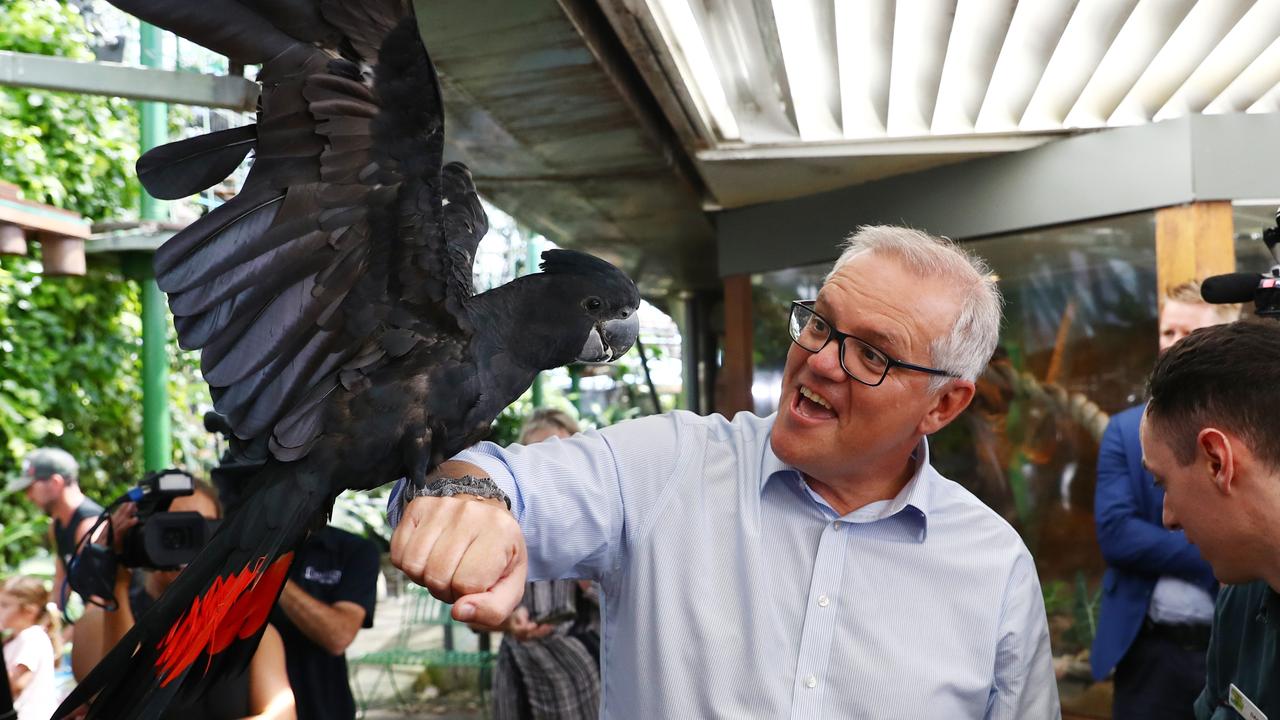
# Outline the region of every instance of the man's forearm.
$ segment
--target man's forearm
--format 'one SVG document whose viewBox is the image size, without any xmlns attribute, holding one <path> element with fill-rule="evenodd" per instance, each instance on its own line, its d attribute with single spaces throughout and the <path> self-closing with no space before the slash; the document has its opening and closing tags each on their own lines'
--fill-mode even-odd
<svg viewBox="0 0 1280 720">
<path fill-rule="evenodd" d="M 313 597 L 291 580 L 285 583 L 280 599 L 280 606 L 292 622 L 313 642 L 333 655 L 342 655 L 353 641 L 364 620 L 364 610 L 354 603 L 344 603 L 340 606 L 328 604 Z"/>
<path fill-rule="evenodd" d="M 117 607 L 114 612 L 103 612 L 102 639 L 102 653 L 109 652 L 128 632 L 133 626 L 135 622 L 129 598 L 129 592 L 132 581 L 132 574 L 130 570 L 122 566 L 118 566 L 113 591 Z"/>
</svg>

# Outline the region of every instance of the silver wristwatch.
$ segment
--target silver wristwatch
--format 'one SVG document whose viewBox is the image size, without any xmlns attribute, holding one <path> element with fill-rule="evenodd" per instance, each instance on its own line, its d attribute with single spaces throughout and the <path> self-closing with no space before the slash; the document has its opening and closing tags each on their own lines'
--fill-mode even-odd
<svg viewBox="0 0 1280 720">
<path fill-rule="evenodd" d="M 487 499 L 492 498 L 501 499 L 510 511 L 512 502 L 490 477 L 478 477 L 468 474 L 457 477 L 441 477 L 423 486 L 416 485 L 411 480 L 407 485 L 402 497 L 402 513 L 412 499 L 419 497 L 451 497 L 457 495 L 469 495 Z"/>
</svg>

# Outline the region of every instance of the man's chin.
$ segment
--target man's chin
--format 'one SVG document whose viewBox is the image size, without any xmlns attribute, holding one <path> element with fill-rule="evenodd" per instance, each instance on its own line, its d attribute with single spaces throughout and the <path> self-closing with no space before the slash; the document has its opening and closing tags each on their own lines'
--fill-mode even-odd
<svg viewBox="0 0 1280 720">
<path fill-rule="evenodd" d="M 792 423 L 787 422 L 780 413 L 778 418 L 775 422 L 770 438 L 771 447 L 775 455 L 783 462 L 794 467 L 803 462 L 804 454 L 804 447 L 813 447 L 813 441 L 804 437 L 804 428 L 797 427 Z"/>
<path fill-rule="evenodd" d="M 1209 561 L 1216 580 L 1225 585 L 1236 585 L 1249 583 L 1262 578 L 1256 574 L 1250 574 L 1238 571 L 1232 568 L 1222 567 L 1218 564 Z"/>
</svg>

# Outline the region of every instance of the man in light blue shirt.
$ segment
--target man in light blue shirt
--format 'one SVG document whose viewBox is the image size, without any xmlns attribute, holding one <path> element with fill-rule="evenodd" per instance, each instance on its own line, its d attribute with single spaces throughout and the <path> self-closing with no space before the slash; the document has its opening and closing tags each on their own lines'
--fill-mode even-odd
<svg viewBox="0 0 1280 720">
<path fill-rule="evenodd" d="M 571 439 L 504 449 L 485 443 L 440 466 L 437 481 L 424 490 L 398 488 L 391 505 L 394 564 L 454 606 L 457 619 L 495 624 L 514 608 L 526 577 L 598 579 L 604 591 L 603 718 L 1057 718 L 1060 713 L 1041 592 L 1032 558 L 1012 528 L 967 491 L 939 475 L 930 464 L 925 436 L 949 424 L 972 400 L 975 379 L 994 349 L 999 327 L 999 297 L 985 265 L 944 241 L 903 228 L 870 227 L 855 234 L 814 302 L 797 302 L 789 309 L 791 339 L 778 414 L 764 419 L 743 412 L 733 419 L 674 413 L 627 422 Z M 466 474 L 464 483 L 492 480 L 511 502 L 473 497 L 425 497 Z"/>
</svg>

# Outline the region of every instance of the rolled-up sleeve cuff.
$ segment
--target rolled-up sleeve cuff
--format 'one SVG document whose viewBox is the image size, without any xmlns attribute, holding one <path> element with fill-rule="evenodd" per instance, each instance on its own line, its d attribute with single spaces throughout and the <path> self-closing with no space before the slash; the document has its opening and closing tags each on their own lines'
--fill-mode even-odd
<svg viewBox="0 0 1280 720">
<path fill-rule="evenodd" d="M 464 451 L 453 458 L 453 460 L 472 464 L 481 468 L 508 497 L 511 502 L 511 508 L 518 518 L 523 514 L 523 502 L 513 473 L 505 458 L 503 448 L 491 442 L 484 442 Z"/>
</svg>

